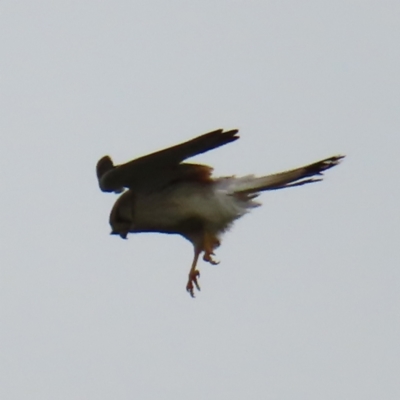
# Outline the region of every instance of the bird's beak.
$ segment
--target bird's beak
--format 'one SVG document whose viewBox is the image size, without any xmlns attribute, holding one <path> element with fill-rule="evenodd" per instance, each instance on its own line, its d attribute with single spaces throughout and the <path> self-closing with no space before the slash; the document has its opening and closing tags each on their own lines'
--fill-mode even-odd
<svg viewBox="0 0 400 400">
<path fill-rule="evenodd" d="M 129 233 L 125 232 L 120 232 L 113 230 L 109 233 L 112 235 L 118 235 L 123 239 L 127 239 L 127 234 Z"/>
</svg>

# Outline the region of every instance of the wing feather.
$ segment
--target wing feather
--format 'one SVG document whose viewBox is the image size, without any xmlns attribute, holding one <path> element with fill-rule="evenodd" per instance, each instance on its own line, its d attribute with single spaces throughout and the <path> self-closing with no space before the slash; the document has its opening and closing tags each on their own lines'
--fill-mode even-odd
<svg viewBox="0 0 400 400">
<path fill-rule="evenodd" d="M 219 129 L 200 136 L 188 141 L 136 159 L 124 164 L 114 166 L 109 155 L 100 159 L 97 165 L 97 173 L 100 189 L 105 192 L 119 192 L 126 188 L 132 188 L 140 184 L 145 179 L 149 179 L 157 175 L 159 178 L 165 168 L 176 166 L 186 159 L 222 146 L 238 139 L 238 130 L 223 131 L 223 129 Z"/>
</svg>

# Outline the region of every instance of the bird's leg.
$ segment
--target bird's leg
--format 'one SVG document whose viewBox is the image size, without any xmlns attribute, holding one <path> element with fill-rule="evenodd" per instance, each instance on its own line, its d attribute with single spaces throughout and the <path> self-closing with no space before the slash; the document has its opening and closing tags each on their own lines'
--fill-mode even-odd
<svg viewBox="0 0 400 400">
<path fill-rule="evenodd" d="M 215 235 L 205 232 L 202 241 L 194 246 L 194 257 L 191 268 L 189 273 L 189 277 L 186 289 L 193 298 L 194 296 L 194 286 L 200 291 L 200 287 L 198 282 L 198 278 L 200 275 L 199 271 L 196 268 L 199 256 L 203 251 L 204 253 L 203 260 L 213 265 L 220 264 L 211 257 L 214 255 L 214 249 L 220 245 L 220 241 Z"/>
<path fill-rule="evenodd" d="M 214 248 L 215 250 L 218 246 L 219 248 L 220 243 L 219 239 L 215 236 L 209 233 L 205 232 L 204 237 L 203 245 L 203 249 L 204 253 L 203 260 L 210 263 L 210 264 L 215 265 L 219 264 L 219 262 L 215 261 L 212 257 L 214 254 Z"/>
<path fill-rule="evenodd" d="M 195 247 L 194 252 L 194 257 L 191 268 L 189 273 L 189 277 L 186 289 L 193 298 L 195 297 L 194 294 L 194 285 L 196 286 L 197 290 L 201 291 L 200 290 L 200 287 L 198 282 L 198 278 L 200 275 L 199 271 L 196 268 L 197 263 L 199 256 L 201 252 L 201 249 L 196 246 Z"/>
</svg>

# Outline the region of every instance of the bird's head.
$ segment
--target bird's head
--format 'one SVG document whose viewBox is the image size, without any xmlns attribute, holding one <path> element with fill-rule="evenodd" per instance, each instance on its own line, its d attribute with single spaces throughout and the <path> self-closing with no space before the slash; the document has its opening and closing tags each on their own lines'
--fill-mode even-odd
<svg viewBox="0 0 400 400">
<path fill-rule="evenodd" d="M 134 195 L 132 191 L 127 191 L 122 195 L 118 198 L 113 207 L 110 214 L 109 221 L 111 228 L 111 235 L 119 235 L 121 238 L 126 239 L 129 232 L 132 232 L 134 219 L 133 206 L 134 199 Z"/>
<path fill-rule="evenodd" d="M 122 219 L 117 215 L 119 214 L 112 213 L 111 215 L 110 222 L 111 230 L 110 234 L 113 235 L 119 235 L 121 238 L 126 239 L 128 234 L 130 230 L 131 225 L 130 221 L 127 221 Z"/>
</svg>

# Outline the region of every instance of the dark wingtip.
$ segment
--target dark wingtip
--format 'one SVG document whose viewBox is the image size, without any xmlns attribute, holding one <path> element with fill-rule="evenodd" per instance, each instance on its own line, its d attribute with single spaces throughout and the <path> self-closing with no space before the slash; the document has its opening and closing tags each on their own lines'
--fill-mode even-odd
<svg viewBox="0 0 400 400">
<path fill-rule="evenodd" d="M 306 166 L 304 167 L 305 171 L 303 178 L 317 175 L 318 176 L 323 176 L 325 171 L 339 164 L 340 164 L 341 160 L 346 156 L 342 155 L 336 155 Z"/>
<path fill-rule="evenodd" d="M 325 168 L 322 170 L 325 170 L 333 167 L 339 164 L 345 157 L 345 155 L 336 155 L 322 161 L 323 164 Z"/>
<path fill-rule="evenodd" d="M 114 165 L 112 160 L 110 156 L 107 155 L 103 157 L 97 162 L 96 169 L 97 178 L 100 180 L 103 175 L 110 170 L 114 168 Z"/>
<path fill-rule="evenodd" d="M 226 142 L 232 142 L 240 138 L 241 137 L 236 135 L 240 131 L 237 129 L 230 130 L 224 132 L 221 128 L 220 133 L 224 138 L 225 141 L 226 139 Z"/>
<path fill-rule="evenodd" d="M 339 164 L 340 164 L 341 160 L 346 157 L 343 155 L 336 155 L 320 161 L 309 166 L 307 167 L 311 170 L 313 170 L 314 174 L 323 175 L 323 172 Z"/>
</svg>

